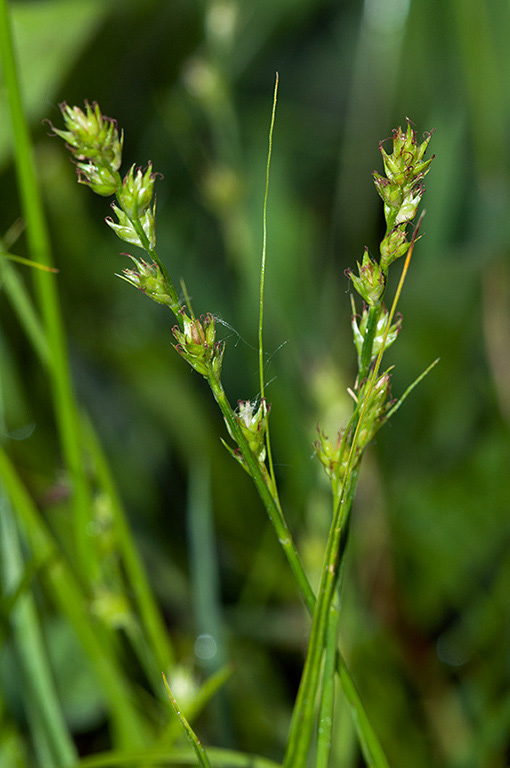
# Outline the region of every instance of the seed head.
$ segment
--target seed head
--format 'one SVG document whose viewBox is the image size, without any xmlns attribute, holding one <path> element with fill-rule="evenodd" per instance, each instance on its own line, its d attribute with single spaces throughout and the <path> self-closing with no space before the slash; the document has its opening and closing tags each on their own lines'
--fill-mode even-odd
<svg viewBox="0 0 510 768">
<path fill-rule="evenodd" d="M 149 209 L 153 194 L 154 184 L 157 175 L 152 172 L 152 165 L 149 163 L 145 172 L 133 165 L 124 178 L 118 197 L 124 211 L 130 219 L 137 219 Z"/>
<path fill-rule="evenodd" d="M 359 273 L 359 277 L 355 275 L 350 269 L 346 269 L 346 274 L 352 281 L 356 290 L 360 294 L 367 304 L 371 306 L 378 305 L 385 288 L 385 278 L 378 264 L 371 258 L 367 248 L 365 248 L 362 264 L 357 263 Z"/>
<path fill-rule="evenodd" d="M 75 158 L 80 161 L 88 160 L 100 165 L 108 166 L 113 172 L 118 171 L 121 163 L 122 155 L 123 135 L 118 133 L 116 122 L 110 118 L 102 115 L 98 104 L 95 102 L 91 105 L 85 101 L 85 111 L 76 106 L 70 107 L 64 102 L 59 105 L 67 130 L 63 131 L 52 127 L 55 133 L 66 141 Z"/>
<path fill-rule="evenodd" d="M 179 353 L 194 369 L 205 377 L 209 376 L 212 370 L 218 378 L 220 377 L 224 346 L 224 342 L 216 342 L 216 322 L 212 314 L 202 315 L 200 319 L 188 317 L 185 310 L 181 310 L 183 330 L 177 325 L 171 330 L 177 342 L 174 346 Z"/>
<path fill-rule="evenodd" d="M 118 276 L 133 285 L 156 302 L 170 307 L 174 307 L 174 302 L 169 294 L 166 282 L 159 266 L 154 262 L 150 264 L 142 259 L 137 259 L 131 255 L 127 254 L 135 265 L 135 269 L 128 270 L 128 269 L 123 270 L 123 274 Z"/>
</svg>

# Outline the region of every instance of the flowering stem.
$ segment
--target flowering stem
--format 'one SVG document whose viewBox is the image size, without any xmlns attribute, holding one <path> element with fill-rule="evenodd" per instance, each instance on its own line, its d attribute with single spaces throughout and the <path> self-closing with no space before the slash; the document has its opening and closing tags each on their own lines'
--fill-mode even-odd
<svg viewBox="0 0 510 768">
<path fill-rule="evenodd" d="M 76 158 L 91 162 L 77 164 L 83 180 L 97 193 L 107 196 L 115 193 L 120 207 L 113 206 L 119 222 L 107 221 L 120 238 L 141 248 L 152 258 L 152 264 L 130 256 L 137 266 L 137 270 L 124 270 L 124 278 L 156 301 L 170 307 L 180 326 L 173 329 L 177 350 L 207 381 L 237 448 L 231 452 L 251 475 L 313 619 L 306 660 L 293 714 L 284 764 L 284 768 L 305 768 L 315 722 L 315 704 L 322 683 L 321 719 L 325 722 L 331 718 L 334 694 L 331 672 L 335 664 L 353 713 L 364 755 L 369 766 L 387 768 L 387 763 L 369 723 L 343 659 L 336 647 L 338 612 L 333 602 L 349 528 L 350 516 L 362 452 L 388 414 L 389 372 L 378 375 L 384 349 L 397 337 L 400 323 L 391 324 L 413 248 L 418 226 L 410 244 L 406 238 L 406 225 L 414 218 L 423 190 L 421 182 L 432 160 L 422 161 L 431 135 L 419 145 L 409 122 L 405 133 L 399 127 L 393 134 L 393 152 L 389 156 L 380 144 L 387 179 L 374 172 L 375 184 L 384 204 L 387 227 L 380 249 L 380 262 L 374 261 L 366 249 L 357 277 L 349 271 L 354 286 L 365 302 L 359 327 L 354 312 L 353 329 L 359 361 L 354 397 L 357 403 L 347 428 L 339 433 L 335 446 L 321 433 L 317 453 L 331 479 L 333 494 L 333 514 L 325 552 L 321 581 L 316 601 L 284 517 L 277 491 L 267 430 L 267 409 L 264 397 L 262 330 L 266 245 L 266 216 L 269 170 L 278 78 L 276 82 L 270 131 L 264 207 L 264 234 L 260 290 L 259 338 L 259 369 L 262 402 L 258 408 L 246 400 L 234 411 L 229 403 L 220 380 L 221 365 L 225 343 L 216 341 L 215 319 L 209 314 L 196 319 L 188 302 L 189 317 L 181 302 L 167 271 L 155 252 L 154 206 L 150 208 L 155 178 L 150 164 L 144 173 L 133 166 L 120 185 L 118 171 L 121 161 L 122 140 L 113 121 L 101 115 L 97 104 L 86 106 L 86 114 L 77 108 L 62 107 L 64 119 L 70 131 L 55 131 L 68 141 Z M 407 253 L 403 272 L 390 313 L 382 305 L 388 266 Z M 327 766 L 330 748 L 330 722 L 319 741 L 318 764 Z M 102 162 L 95 163 L 99 153 Z"/>
<path fill-rule="evenodd" d="M 339 496 L 335 498 L 333 518 L 328 539 L 322 574 L 303 673 L 292 718 L 287 748 L 284 761 L 284 768 L 305 768 L 314 725 L 315 702 L 319 685 L 321 663 L 329 625 L 328 618 L 334 595 L 342 555 L 347 537 L 349 520 L 359 469 L 359 459 L 357 449 L 361 429 L 371 396 L 375 386 L 390 327 L 407 273 L 418 231 L 422 218 L 420 217 L 412 238 L 391 309 L 388 316 L 381 346 L 371 373 L 352 440 L 341 490 Z M 387 762 L 382 751 L 376 743 L 376 751 L 371 755 L 375 760 L 369 764 L 382 768 L 387 766 Z"/>
<path fill-rule="evenodd" d="M 318 604 L 278 502 L 271 493 L 260 465 L 250 449 L 220 382 L 215 374 L 211 373 L 207 380 L 209 385 L 234 439 L 240 448 L 256 487 L 288 561 L 309 612 L 316 624 L 317 608 Z M 370 723 L 345 661 L 339 649 L 337 649 L 335 662 L 336 670 L 353 714 L 363 752 L 369 766 L 380 768 L 388 768 L 378 739 Z M 322 602 L 325 619 L 315 634 L 314 646 L 318 657 L 315 666 L 320 668 L 320 663 L 329 606 L 328 593 L 323 596 Z M 345 503 L 342 507 L 344 524 L 336 531 L 339 540 L 341 534 L 347 533 L 347 522 L 352 505 L 358 472 L 356 468 L 351 475 L 351 484 Z M 317 686 L 321 678 L 318 671 L 315 679 Z M 343 547 L 337 541 L 337 548 L 339 552 L 343 551 Z M 332 581 L 332 590 L 334 590 L 336 576 Z M 330 549 L 335 546 L 335 542 L 330 542 Z"/>
<path fill-rule="evenodd" d="M 314 725 L 314 711 L 323 651 L 326 641 L 328 626 L 328 615 L 333 600 L 338 574 L 338 568 L 347 537 L 349 520 L 359 469 L 359 459 L 357 459 L 357 444 L 363 420 L 377 377 L 389 330 L 408 268 L 421 218 L 414 233 L 391 309 L 388 315 L 383 341 L 372 371 L 352 440 L 340 494 L 335 500 L 333 519 L 330 530 L 310 638 L 304 669 L 293 714 L 287 749 L 284 762 L 284 768 L 305 768 Z M 375 741 L 375 750 L 372 754 L 373 760 L 370 764 L 381 768 L 388 765 L 383 753 Z"/>
<path fill-rule="evenodd" d="M 261 499 L 279 540 L 308 610 L 313 619 L 316 615 L 317 601 L 296 548 L 290 531 L 284 518 L 278 499 L 274 498 L 267 484 L 267 478 L 264 474 L 259 463 L 253 454 L 241 429 L 221 384 L 215 373 L 211 372 L 207 379 L 214 397 L 224 417 L 233 438 L 237 443 L 242 453 Z M 336 650 L 336 668 L 345 696 L 349 703 L 367 764 L 379 768 L 388 768 L 378 739 L 370 723 L 346 663 L 339 649 Z M 347 499 L 344 520 L 348 519 L 357 479 L 357 469 L 352 474 L 352 482 Z M 322 648 L 322 641 L 318 647 Z"/>
<path fill-rule="evenodd" d="M 312 613 L 315 605 L 315 597 L 305 572 L 291 534 L 286 522 L 279 502 L 271 490 L 269 486 L 261 465 L 252 452 L 217 375 L 212 370 L 207 379 L 214 397 L 224 417 L 233 438 L 239 447 L 246 462 L 248 469 L 280 542 L 307 606 Z"/>
</svg>

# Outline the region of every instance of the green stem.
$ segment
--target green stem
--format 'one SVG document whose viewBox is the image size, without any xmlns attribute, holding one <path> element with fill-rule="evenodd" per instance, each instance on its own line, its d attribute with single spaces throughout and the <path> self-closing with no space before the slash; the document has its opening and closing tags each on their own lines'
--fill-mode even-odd
<svg viewBox="0 0 510 768">
<path fill-rule="evenodd" d="M 194 749 L 198 761 L 202 768 L 212 768 L 207 754 L 200 740 L 197 736 L 182 712 L 168 685 L 165 675 L 163 675 L 163 681 L 173 708 L 176 715 L 182 727 Z"/>
<path fill-rule="evenodd" d="M 378 306 L 371 306 L 369 310 L 366 331 L 361 352 L 358 377 L 358 382 L 361 383 L 368 375 L 372 358 L 373 345 L 380 313 L 381 304 L 376 305 Z"/>
<path fill-rule="evenodd" d="M 279 505 L 272 495 L 267 485 L 265 476 L 257 460 L 253 455 L 241 430 L 219 380 L 212 372 L 208 379 L 210 387 L 234 438 L 238 445 L 246 462 L 260 497 L 286 556 L 310 615 L 315 618 L 317 602 Z M 341 652 L 337 649 L 336 669 L 345 689 L 345 694 L 352 710 L 353 719 L 357 727 L 363 729 L 358 735 L 368 765 L 372 768 L 388 768 L 383 752 L 376 735 L 371 726 L 356 688 Z M 357 477 L 357 468 L 352 474 L 351 488 L 347 500 L 347 510 L 343 518 L 347 519 L 352 503 Z M 322 648 L 323 640 L 318 647 Z"/>
<path fill-rule="evenodd" d="M 90 538 L 87 534 L 90 506 L 90 493 L 82 459 L 79 437 L 78 420 L 71 382 L 63 327 L 54 274 L 34 269 L 34 280 L 50 352 L 52 397 L 65 460 L 73 485 L 75 548 L 82 573 L 91 575 L 94 564 L 94 555 Z M 30 253 L 33 260 L 47 266 L 52 266 L 49 238 L 36 173 L 28 127 L 22 105 L 7 4 L 7 0 L 0 0 L 0 53 L 9 106 L 14 139 L 16 170 Z"/>
<path fill-rule="evenodd" d="M 319 714 L 319 721 L 317 743 L 317 749 L 314 768 L 328 768 L 329 764 L 332 740 L 334 711 L 335 689 L 335 675 L 340 612 L 333 602 L 329 610 L 326 635 L 326 642 L 324 652 L 324 665 L 322 675 L 322 687 Z"/>
<path fill-rule="evenodd" d="M 302 768 L 306 765 L 308 752 L 313 731 L 316 695 L 320 682 L 320 669 L 328 622 L 328 615 L 335 589 L 339 565 L 345 544 L 349 518 L 359 470 L 351 466 L 346 475 L 350 479 L 344 482 L 340 498 L 335 504 L 335 509 L 328 539 L 321 579 L 304 668 L 291 722 L 287 748 L 284 761 L 284 768 Z M 352 449 L 351 456 L 355 456 Z"/>
<path fill-rule="evenodd" d="M 266 169 L 266 180 L 263 209 L 263 240 L 260 277 L 259 312 L 258 339 L 260 396 L 263 401 L 265 397 L 264 368 L 263 339 L 264 292 L 265 280 L 267 234 L 267 207 L 269 188 L 269 175 L 271 162 L 272 150 L 273 132 L 275 120 L 279 77 L 277 72 L 276 74 L 271 119 L 269 132 L 268 151 Z M 271 446 L 269 426 L 269 413 L 266 419 L 266 441 L 269 470 L 273 486 L 276 494 L 277 490 Z"/>
<path fill-rule="evenodd" d="M 309 610 L 313 613 L 315 602 L 315 597 L 306 575 L 290 531 L 287 525 L 278 501 L 271 492 L 266 480 L 266 476 L 260 464 L 253 454 L 236 418 L 233 410 L 229 403 L 220 381 L 215 373 L 211 371 L 208 380 L 211 390 L 235 441 L 240 448 L 263 504 L 274 527 L 279 541 L 284 550 L 293 573 Z"/>
</svg>

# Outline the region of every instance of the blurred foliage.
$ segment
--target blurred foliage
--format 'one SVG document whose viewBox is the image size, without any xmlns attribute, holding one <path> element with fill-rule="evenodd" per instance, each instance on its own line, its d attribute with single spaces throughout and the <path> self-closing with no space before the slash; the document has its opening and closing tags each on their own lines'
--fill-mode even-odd
<svg viewBox="0 0 510 768">
<path fill-rule="evenodd" d="M 510 8 L 506 0 L 481 3 L 474 0 L 231 0 L 15 0 L 11 2 L 23 85 L 50 226 L 75 385 L 104 445 L 181 663 L 201 668 L 192 648 L 197 634 L 221 634 L 223 657 L 236 665 L 219 707 L 207 709 L 197 726 L 205 740 L 280 758 L 309 624 L 253 488 L 218 440 L 226 432 L 206 387 L 171 350 L 171 315 L 113 276 L 128 264 L 105 221 L 109 204 L 78 185 L 63 146 L 49 137 L 45 117 L 60 125 L 58 102 L 96 101 L 125 131 L 124 164 L 152 162 L 158 172 L 158 251 L 176 282 L 183 276 L 196 313 L 211 312 L 225 322 L 224 382 L 232 402 L 257 396 L 256 327 L 265 164 L 274 72 L 280 71 L 280 89 L 271 174 L 265 328 L 272 438 L 284 504 L 310 573 L 318 573 L 329 513 L 327 485 L 311 449 L 317 420 L 331 436 L 346 417 L 354 362 L 346 269 L 362 256 L 364 245 L 375 251 L 382 229 L 381 206 L 370 176 L 381 164 L 377 144 L 409 115 L 419 132 L 436 129 L 430 148 L 436 155 L 427 182 L 425 222 L 402 299 L 403 332 L 387 356 L 395 366 L 392 385 L 396 396 L 438 355 L 442 360 L 379 435 L 365 465 L 356 504 L 345 579 L 342 640 L 351 669 L 392 766 L 500 767 L 508 764 L 510 717 L 509 601 L 510 479 L 510 88 Z M 39 507 L 65 542 L 68 486 L 63 475 L 45 376 L 5 298 L 0 307 L 3 396 L 9 451 Z M 107 744 L 102 701 L 79 657 L 71 634 L 43 593 L 37 600 L 66 715 L 84 755 Z M 221 598 L 212 617 L 200 599 L 201 551 L 189 531 L 197 473 L 208 480 L 197 503 L 211 505 L 215 531 L 206 539 L 216 554 Z M 25 724 L 6 643 L 0 659 L 0 754 L 14 766 Z M 19 216 L 5 101 L 1 97 L 0 146 L 1 178 L 0 232 L 5 233 Z M 355 765 L 350 724 L 344 722 L 335 766 Z M 30 270 L 17 270 L 30 287 Z M 339 702 L 339 718 L 350 717 Z M 25 256 L 22 238 L 15 251 Z"/>
</svg>

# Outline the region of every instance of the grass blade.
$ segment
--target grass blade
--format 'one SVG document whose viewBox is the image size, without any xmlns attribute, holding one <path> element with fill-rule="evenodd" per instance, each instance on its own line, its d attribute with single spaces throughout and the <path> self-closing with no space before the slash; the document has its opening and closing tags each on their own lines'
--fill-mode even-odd
<svg viewBox="0 0 510 768">
<path fill-rule="evenodd" d="M 67 468 L 73 481 L 74 503 L 75 548 L 82 571 L 90 575 L 93 569 L 94 555 L 90 540 L 85 534 L 90 508 L 90 492 L 82 458 L 79 434 L 77 409 L 72 388 L 63 325 L 54 277 L 51 273 L 36 269 L 34 273 L 34 280 L 50 352 L 52 398 Z M 0 56 L 8 99 L 14 142 L 15 165 L 22 208 L 26 226 L 27 241 L 32 260 L 44 266 L 52 268 L 51 250 L 41 197 L 38 185 L 29 131 L 22 102 L 9 16 L 7 0 L 0 0 Z"/>
<path fill-rule="evenodd" d="M 193 746 L 200 765 L 204 768 L 211 768 L 211 765 L 204 747 L 184 716 L 171 692 L 164 674 L 163 675 L 164 683 L 173 708 L 189 740 Z"/>
<path fill-rule="evenodd" d="M 47 751 L 51 766 L 68 766 L 76 759 L 77 755 L 72 739 L 67 728 L 56 692 L 44 647 L 40 625 L 33 596 L 25 591 L 20 594 L 10 613 L 10 622 L 24 683 L 22 689 L 28 718 L 32 728 L 36 746 L 41 739 L 41 748 Z M 18 534 L 9 501 L 4 493 L 0 491 L 0 546 L 2 573 L 2 581 L 6 589 L 16 588 L 23 575 L 23 563 Z M 41 735 L 36 739 L 36 732 Z"/>
</svg>

